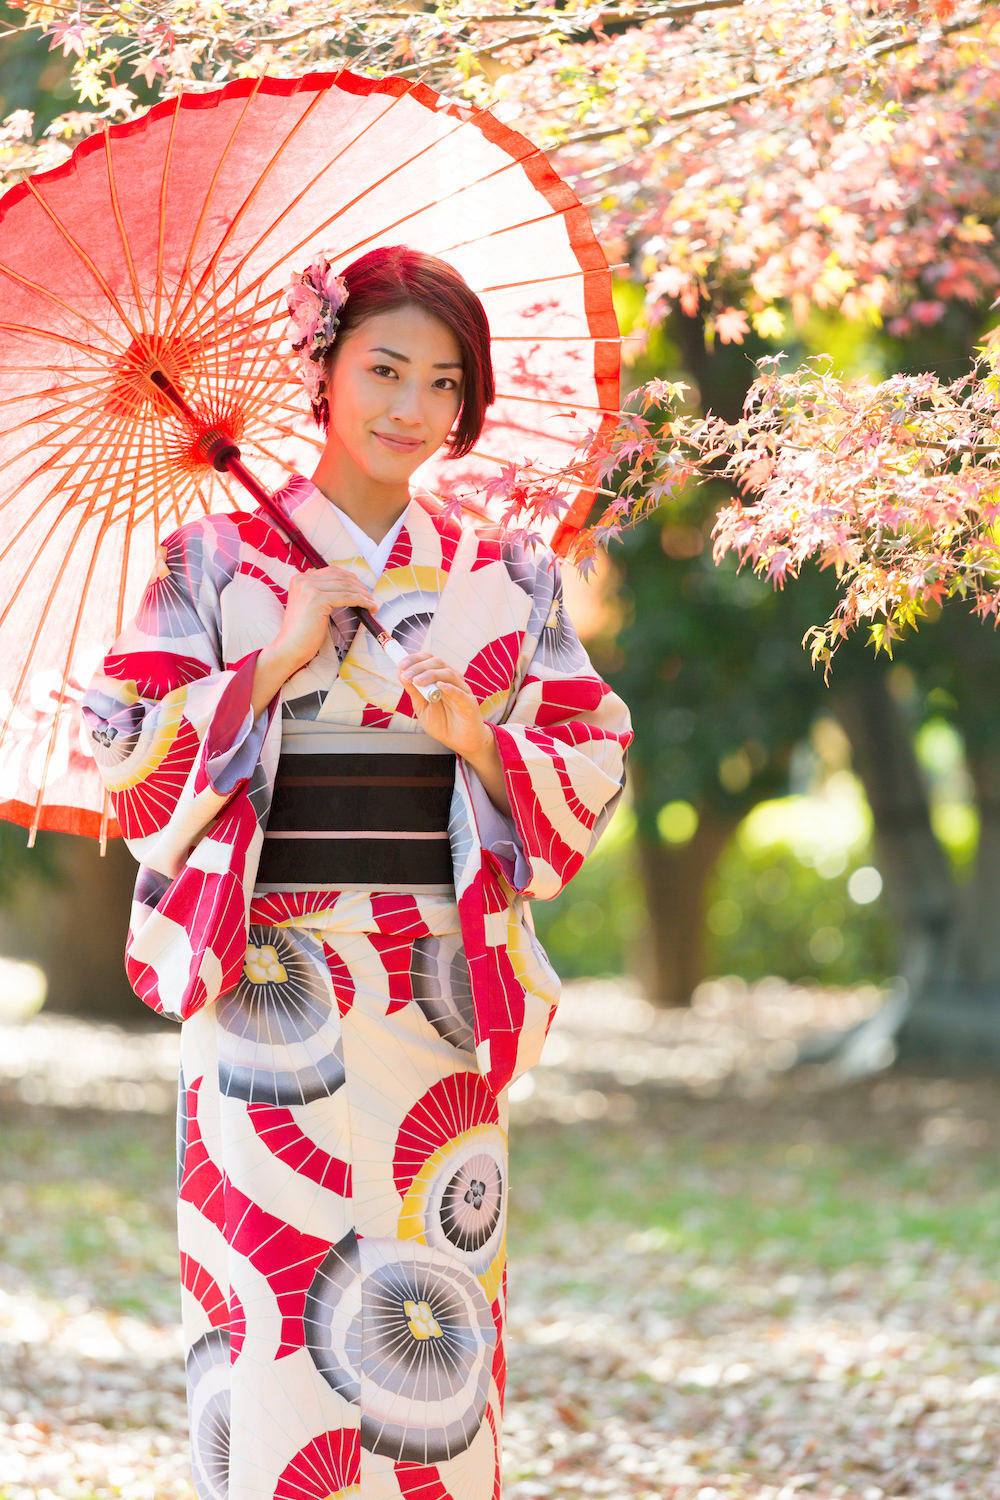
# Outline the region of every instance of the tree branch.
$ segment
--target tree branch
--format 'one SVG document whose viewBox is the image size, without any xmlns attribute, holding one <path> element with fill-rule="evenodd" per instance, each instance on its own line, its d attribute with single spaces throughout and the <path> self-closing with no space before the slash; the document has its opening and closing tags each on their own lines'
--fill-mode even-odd
<svg viewBox="0 0 1000 1500">
<path fill-rule="evenodd" d="M 920 44 L 925 34 L 911 34 L 905 37 L 876 44 L 864 50 L 859 56 L 806 71 L 796 77 L 784 78 L 778 83 L 756 84 L 705 100 L 664 111 L 655 121 L 615 125 L 575 134 L 558 143 L 554 150 L 623 135 L 636 128 L 648 130 L 652 123 L 667 125 L 750 101 L 777 88 L 797 88 L 824 77 L 832 77 L 893 52 L 904 51 Z M 939 28 L 939 35 L 944 36 L 973 29 L 982 23 L 985 14 L 982 10 L 977 16 L 948 24 Z"/>
</svg>

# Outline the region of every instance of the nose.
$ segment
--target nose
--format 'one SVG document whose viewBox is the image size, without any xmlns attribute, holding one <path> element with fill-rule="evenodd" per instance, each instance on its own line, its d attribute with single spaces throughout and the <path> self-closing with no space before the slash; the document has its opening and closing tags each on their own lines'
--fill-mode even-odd
<svg viewBox="0 0 1000 1500">
<path fill-rule="evenodd" d="M 422 393 L 416 381 L 404 380 L 399 383 L 395 391 L 389 414 L 394 421 L 407 426 L 421 426 L 424 418 Z"/>
</svg>

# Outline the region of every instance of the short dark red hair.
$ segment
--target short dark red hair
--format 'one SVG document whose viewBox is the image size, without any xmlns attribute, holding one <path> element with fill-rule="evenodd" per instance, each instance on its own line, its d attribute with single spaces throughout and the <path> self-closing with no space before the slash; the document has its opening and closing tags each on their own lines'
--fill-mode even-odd
<svg viewBox="0 0 1000 1500">
<path fill-rule="evenodd" d="M 447 440 L 450 457 L 459 458 L 474 448 L 484 424 L 487 409 L 495 399 L 495 384 L 491 357 L 489 323 L 481 301 L 454 268 L 441 259 L 404 246 L 378 247 L 352 262 L 341 274 L 350 292 L 338 320 L 337 342 L 370 317 L 408 304 L 419 306 L 449 327 L 460 346 L 462 361 L 462 402 L 455 427 Z M 314 404 L 314 415 L 325 431 L 329 425 L 329 408 L 325 393 Z M 336 341 L 327 360 L 336 357 Z"/>
</svg>

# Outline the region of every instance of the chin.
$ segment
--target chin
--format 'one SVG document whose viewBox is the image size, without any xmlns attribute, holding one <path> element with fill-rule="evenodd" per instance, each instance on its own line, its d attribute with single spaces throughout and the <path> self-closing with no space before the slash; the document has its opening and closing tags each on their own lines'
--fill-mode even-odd
<svg viewBox="0 0 1000 1500">
<path fill-rule="evenodd" d="M 369 462 L 364 466 L 372 478 L 380 482 L 395 483 L 408 479 L 425 460 L 427 453 L 425 447 L 421 447 L 416 453 L 394 454 L 380 445 L 377 452 L 369 455 Z"/>
</svg>

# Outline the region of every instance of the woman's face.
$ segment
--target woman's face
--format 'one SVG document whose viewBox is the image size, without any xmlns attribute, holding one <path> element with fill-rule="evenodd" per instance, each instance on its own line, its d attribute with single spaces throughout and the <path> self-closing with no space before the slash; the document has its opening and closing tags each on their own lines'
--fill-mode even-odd
<svg viewBox="0 0 1000 1500">
<path fill-rule="evenodd" d="M 462 399 L 462 367 L 460 346 L 451 328 L 418 305 L 408 304 L 367 318 L 336 345 L 327 387 L 330 421 L 325 453 L 349 479 L 352 469 L 369 480 L 392 487 L 405 484 L 414 470 L 444 443 L 458 416 Z"/>
</svg>

